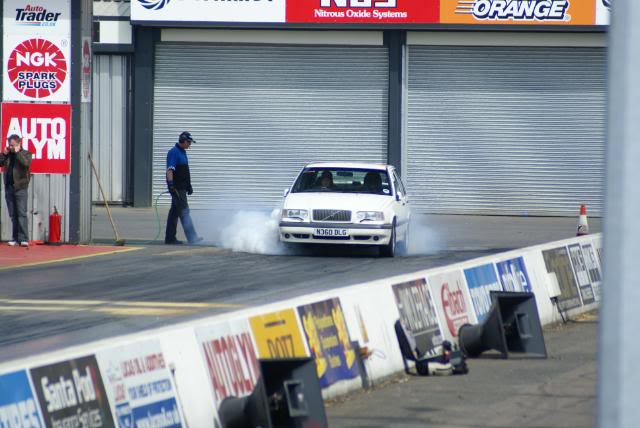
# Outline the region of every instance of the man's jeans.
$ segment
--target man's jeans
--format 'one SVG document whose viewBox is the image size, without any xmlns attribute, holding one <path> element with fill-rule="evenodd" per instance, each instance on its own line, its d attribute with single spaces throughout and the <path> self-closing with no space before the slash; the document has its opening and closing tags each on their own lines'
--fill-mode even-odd
<svg viewBox="0 0 640 428">
<path fill-rule="evenodd" d="M 186 190 L 176 190 L 176 192 L 171 194 L 172 202 L 167 221 L 165 237 L 165 243 L 171 243 L 175 241 L 177 229 L 178 219 L 180 219 L 183 228 L 188 241 L 193 242 L 198 238 L 191 218 L 187 198 Z"/>
<path fill-rule="evenodd" d="M 9 214 L 12 221 L 12 239 L 18 242 L 27 241 L 29 240 L 27 215 L 28 203 L 28 189 L 26 188 L 17 190 L 11 185 L 5 187 L 5 197 Z"/>
</svg>

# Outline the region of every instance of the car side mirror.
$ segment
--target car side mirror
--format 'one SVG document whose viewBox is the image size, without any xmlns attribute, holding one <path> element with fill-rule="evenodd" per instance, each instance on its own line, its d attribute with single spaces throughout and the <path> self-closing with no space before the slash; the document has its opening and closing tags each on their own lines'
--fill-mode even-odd
<svg viewBox="0 0 640 428">
<path fill-rule="evenodd" d="M 283 193 L 283 197 L 286 197 L 289 193 L 289 189 L 287 188 L 285 189 L 284 189 Z"/>
<path fill-rule="evenodd" d="M 396 200 L 399 201 L 400 201 L 402 197 L 402 193 L 400 192 L 396 192 Z"/>
</svg>

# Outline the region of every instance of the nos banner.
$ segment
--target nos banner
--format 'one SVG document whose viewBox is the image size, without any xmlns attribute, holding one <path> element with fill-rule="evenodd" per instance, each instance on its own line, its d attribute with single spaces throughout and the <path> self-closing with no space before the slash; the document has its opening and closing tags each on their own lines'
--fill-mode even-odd
<svg viewBox="0 0 640 428">
<path fill-rule="evenodd" d="M 3 148 L 7 143 L 6 139 L 9 135 L 16 134 L 23 138 L 23 148 L 30 151 L 33 155 L 33 161 L 31 167 L 31 173 L 54 174 L 70 174 L 70 150 L 71 106 L 66 104 L 36 104 L 2 103 L 2 128 Z"/>
</svg>

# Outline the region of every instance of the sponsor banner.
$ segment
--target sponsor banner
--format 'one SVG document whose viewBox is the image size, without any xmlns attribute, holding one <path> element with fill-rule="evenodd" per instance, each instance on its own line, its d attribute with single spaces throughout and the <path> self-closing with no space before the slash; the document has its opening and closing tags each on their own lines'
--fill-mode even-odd
<svg viewBox="0 0 640 428">
<path fill-rule="evenodd" d="M 591 279 L 586 264 L 581 245 L 579 244 L 568 245 L 569 256 L 574 270 L 574 272 L 581 296 L 583 304 L 593 303 L 595 300 L 594 292 L 591 286 Z"/>
<path fill-rule="evenodd" d="M 531 284 L 524 261 L 522 257 L 517 257 L 517 258 L 496 263 L 498 274 L 504 290 L 512 292 L 532 292 Z"/>
<path fill-rule="evenodd" d="M 437 312 L 430 292 L 427 287 L 425 278 L 393 285 L 392 287 L 401 322 L 404 328 L 412 337 L 415 344 L 411 349 L 418 349 L 422 355 L 435 355 L 437 347 L 442 344 L 443 340 L 437 316 Z"/>
<path fill-rule="evenodd" d="M 100 368 L 116 422 L 119 428 L 144 427 L 173 428 L 182 428 L 182 419 L 176 399 L 175 386 L 160 345 L 159 341 L 153 340 L 115 348 L 101 352 L 96 356 Z"/>
<path fill-rule="evenodd" d="M 5 35 L 3 49 L 3 62 L 4 66 L 3 77 L 3 101 L 13 101 L 70 102 L 70 43 L 68 37 L 53 37 Z"/>
<path fill-rule="evenodd" d="M 587 270 L 593 291 L 595 300 L 599 302 L 601 299 L 601 293 L 602 273 L 595 250 L 593 245 L 589 243 L 590 244 L 582 244 L 582 250 Z"/>
<path fill-rule="evenodd" d="M 483 322 L 492 306 L 492 301 L 490 295 L 490 291 L 503 291 L 503 288 L 496 275 L 496 272 L 493 264 L 489 263 L 484 265 L 463 270 L 466 279 L 471 299 L 478 322 Z"/>
<path fill-rule="evenodd" d="M 196 335 L 209 376 L 209 382 L 213 392 L 216 410 L 224 399 L 231 396 L 242 397 L 251 394 L 260 375 L 260 371 L 257 357 L 247 319 L 229 321 L 196 329 Z"/>
<path fill-rule="evenodd" d="M 82 47 L 81 90 L 81 102 L 86 103 L 91 102 L 92 76 L 91 77 L 92 64 L 91 37 L 83 37 L 82 42 Z"/>
<path fill-rule="evenodd" d="M 369 23 L 390 24 L 413 23 L 437 23 L 439 19 L 439 0 L 423 0 L 419 1 L 411 0 L 287 0 L 286 11 L 286 22 L 291 23 Z"/>
<path fill-rule="evenodd" d="M 445 321 L 446 326 L 443 333 L 450 339 L 457 338 L 459 328 L 464 324 L 469 323 L 473 324 L 475 320 L 473 313 L 472 305 L 464 284 L 464 280 L 461 271 L 457 270 L 441 274 L 433 275 L 427 278 L 430 289 L 435 300 L 436 306 L 441 312 L 441 320 Z"/>
<path fill-rule="evenodd" d="M 6 374 L 0 376 L 0 427 L 5 428 L 43 428 L 44 424 L 29 381 L 27 373 L 23 370 Z"/>
<path fill-rule="evenodd" d="M 285 14 L 286 0 L 254 0 L 248 1 L 226 0 L 211 1 L 193 0 L 131 0 L 131 21 L 174 22 L 247 22 L 272 23 L 285 22 Z"/>
<path fill-rule="evenodd" d="M 593 0 L 446 0 L 442 0 L 440 7 L 440 22 L 444 24 L 483 24 L 498 25 L 503 24 L 512 25 L 516 24 L 537 25 L 594 25 L 596 12 Z"/>
<path fill-rule="evenodd" d="M 88 356 L 30 369 L 31 375 L 43 415 L 46 427 L 80 427 L 105 428 L 114 427 L 114 423 L 100 372 L 94 356 Z"/>
<path fill-rule="evenodd" d="M 70 174 L 70 168 L 71 106 L 67 104 L 34 104 L 2 103 L 2 136 L 5 146 L 7 143 L 6 139 L 9 135 L 16 134 L 23 138 L 23 148 L 33 153 L 33 161 L 30 169 L 32 173 L 61 174 Z"/>
<path fill-rule="evenodd" d="M 4 10 L 3 30 L 6 35 L 57 36 L 70 37 L 71 31 L 70 8 L 70 0 L 3 0 Z"/>
<path fill-rule="evenodd" d="M 611 17 L 611 8 L 614 0 L 594 0 L 596 3 L 596 25 L 609 25 Z"/>
<path fill-rule="evenodd" d="M 250 324 L 256 344 L 259 358 L 284 358 L 307 357 L 308 353 L 305 347 L 298 324 L 295 312 L 292 308 L 287 310 L 279 311 L 252 317 L 248 320 Z"/>
<path fill-rule="evenodd" d="M 351 345 L 351 341 L 340 302 L 338 298 L 335 298 L 298 307 L 298 313 L 304 329 L 311 356 L 315 359 L 318 376 L 322 389 L 339 381 L 356 378 L 360 375 L 355 352 Z"/>
<path fill-rule="evenodd" d="M 542 253 L 547 272 L 551 274 L 555 274 L 562 294 L 558 297 L 558 305 L 560 309 L 567 310 L 581 306 L 581 302 L 568 253 L 567 248 L 563 246 L 558 248 L 542 251 Z"/>
</svg>

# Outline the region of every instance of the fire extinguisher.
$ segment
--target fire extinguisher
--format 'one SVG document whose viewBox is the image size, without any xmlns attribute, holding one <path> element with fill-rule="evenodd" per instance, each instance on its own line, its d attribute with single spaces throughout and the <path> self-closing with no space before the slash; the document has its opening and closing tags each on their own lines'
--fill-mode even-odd
<svg viewBox="0 0 640 428">
<path fill-rule="evenodd" d="M 49 235 L 48 244 L 60 244 L 61 234 L 61 226 L 62 216 L 58 212 L 56 207 L 54 205 L 54 211 L 49 217 Z"/>
</svg>

